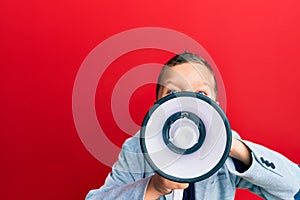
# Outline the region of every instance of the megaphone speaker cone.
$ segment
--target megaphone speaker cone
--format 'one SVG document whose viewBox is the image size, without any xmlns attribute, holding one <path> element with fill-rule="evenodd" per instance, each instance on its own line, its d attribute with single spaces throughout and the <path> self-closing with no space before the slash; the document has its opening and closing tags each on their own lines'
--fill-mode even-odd
<svg viewBox="0 0 300 200">
<path fill-rule="evenodd" d="M 183 124 L 175 130 L 174 133 L 172 140 L 172 143 L 177 147 L 183 149 L 188 149 L 195 145 L 196 144 L 198 140 L 197 135 L 197 133 L 193 127 L 186 125 Z"/>
<path fill-rule="evenodd" d="M 178 92 L 169 95 L 157 101 L 153 107 L 147 113 L 143 121 L 140 134 L 140 144 L 146 160 L 156 173 L 170 180 L 178 182 L 194 182 L 202 180 L 209 177 L 222 167 L 228 156 L 230 151 L 232 136 L 231 129 L 227 117 L 217 103 L 204 95 L 191 92 Z"/>
<path fill-rule="evenodd" d="M 180 111 L 171 115 L 166 121 L 163 127 L 162 131 L 162 135 L 165 143 L 169 148 L 171 150 L 179 154 L 187 154 L 192 153 L 199 149 L 203 142 L 205 137 L 205 130 L 204 125 L 201 119 L 196 115 L 191 112 L 185 111 Z"/>
</svg>

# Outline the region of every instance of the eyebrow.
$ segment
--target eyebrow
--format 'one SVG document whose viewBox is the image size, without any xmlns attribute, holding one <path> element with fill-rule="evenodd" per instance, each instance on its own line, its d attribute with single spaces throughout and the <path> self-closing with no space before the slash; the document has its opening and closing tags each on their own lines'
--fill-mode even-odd
<svg viewBox="0 0 300 200">
<path fill-rule="evenodd" d="M 172 90 L 172 89 L 180 91 L 183 91 L 187 89 L 186 87 L 181 87 L 183 86 L 179 84 L 179 85 L 175 82 L 177 81 L 173 82 L 175 81 L 171 79 L 172 80 L 168 80 L 162 83 L 165 83 L 160 85 L 163 86 L 165 88 Z M 211 90 L 210 87 L 209 83 L 206 81 L 202 81 L 204 82 L 199 83 L 199 87 L 195 88 L 198 90 L 196 91 L 200 90 L 204 90 L 208 92 Z"/>
<path fill-rule="evenodd" d="M 160 85 L 162 86 L 169 89 L 183 89 L 177 85 L 179 84 L 175 84 L 172 80 L 169 80 L 167 81 L 163 84 Z M 170 87 L 172 88 L 169 88 Z"/>
</svg>

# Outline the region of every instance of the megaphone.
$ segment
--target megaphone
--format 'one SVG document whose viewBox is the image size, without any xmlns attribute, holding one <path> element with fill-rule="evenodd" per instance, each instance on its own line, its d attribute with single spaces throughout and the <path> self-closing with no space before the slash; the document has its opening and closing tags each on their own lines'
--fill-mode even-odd
<svg viewBox="0 0 300 200">
<path fill-rule="evenodd" d="M 161 176 L 172 181 L 184 183 L 190 183 L 203 180 L 214 174 L 217 170 L 223 166 L 229 154 L 232 138 L 232 134 L 229 122 L 225 114 L 216 102 L 203 94 L 191 92 L 176 92 L 168 95 L 157 101 L 150 109 L 145 116 L 142 125 L 140 135 L 140 143 L 142 151 L 147 162 L 154 171 Z M 173 194 L 173 199 L 182 199 L 183 191 L 178 191 Z"/>
</svg>

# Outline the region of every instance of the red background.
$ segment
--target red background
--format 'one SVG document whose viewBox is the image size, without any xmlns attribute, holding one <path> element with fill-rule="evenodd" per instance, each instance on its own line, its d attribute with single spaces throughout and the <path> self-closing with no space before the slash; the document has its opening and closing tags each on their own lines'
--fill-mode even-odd
<svg viewBox="0 0 300 200">
<path fill-rule="evenodd" d="M 55 0 L 46 2 L 29 0 L 25 1 L 3 0 L 0 4 L 0 50 L 1 62 L 0 75 L 1 109 L 0 122 L 1 132 L 0 199 L 83 199 L 89 190 L 101 186 L 110 168 L 102 164 L 87 151 L 81 142 L 76 131 L 72 115 L 72 91 L 76 74 L 83 60 L 93 48 L 110 36 L 129 29 L 148 26 L 162 27 L 176 30 L 193 38 L 205 47 L 216 63 L 225 83 L 227 98 L 227 114 L 233 128 L 239 132 L 245 139 L 262 144 L 282 153 L 295 162 L 300 163 L 299 147 L 298 120 L 300 93 L 298 77 L 300 73 L 300 62 L 298 53 L 300 52 L 300 28 L 299 1 L 295 0 L 276 1 L 272 0 L 260 0 L 242 1 L 238 0 L 220 1 L 215 0 L 205 1 L 144 1 L 116 2 Z M 130 110 L 135 120 L 140 121 L 145 111 L 154 99 L 153 86 L 149 85 L 138 90 L 131 99 Z M 163 64 L 169 56 L 153 50 L 136 51 L 122 57 L 109 67 L 118 67 L 117 63 L 122 61 L 127 66 L 157 61 Z M 110 135 L 112 141 L 120 146 L 126 137 L 115 132 Z M 259 199 L 248 192 L 238 191 L 236 199 Z M 144 105 L 137 104 L 144 95 L 148 95 Z M 106 80 L 117 80 L 117 76 L 108 76 Z M 96 106 L 99 110 L 99 93 L 97 93 Z M 137 62 L 135 54 L 141 55 Z M 118 128 L 112 127 L 112 132 Z"/>
</svg>

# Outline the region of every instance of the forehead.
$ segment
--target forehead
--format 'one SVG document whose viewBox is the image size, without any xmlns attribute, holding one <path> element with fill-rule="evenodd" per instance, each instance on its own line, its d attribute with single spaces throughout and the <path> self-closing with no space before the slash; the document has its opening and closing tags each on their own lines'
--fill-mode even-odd
<svg viewBox="0 0 300 200">
<path fill-rule="evenodd" d="M 182 64 L 173 66 L 169 67 L 169 66 L 165 67 L 165 68 L 160 81 L 160 84 L 165 86 L 169 83 L 171 82 L 172 84 L 181 85 L 185 84 L 192 85 L 190 84 L 195 85 L 195 84 L 199 85 L 206 84 L 210 86 L 213 86 L 214 80 L 212 72 L 205 66 L 201 64 L 197 63 L 184 63 Z"/>
</svg>

